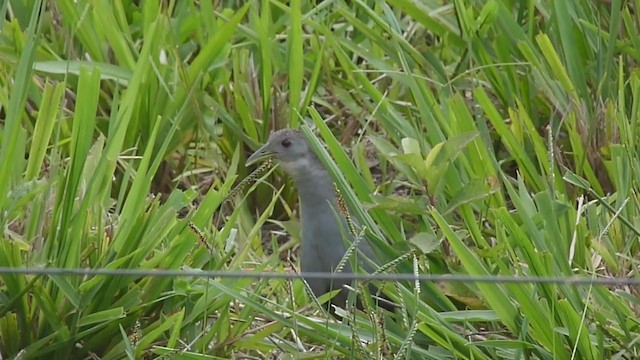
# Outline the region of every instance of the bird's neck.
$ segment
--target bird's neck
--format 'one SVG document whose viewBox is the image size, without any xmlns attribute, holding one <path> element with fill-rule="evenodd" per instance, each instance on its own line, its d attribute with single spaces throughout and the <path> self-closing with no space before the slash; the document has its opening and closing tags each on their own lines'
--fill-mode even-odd
<svg viewBox="0 0 640 360">
<path fill-rule="evenodd" d="M 302 231 L 303 239 L 301 252 L 304 262 L 310 263 L 319 262 L 325 265 L 324 271 L 333 271 L 340 261 L 346 250 L 342 231 L 347 230 L 344 221 L 339 221 L 340 215 L 333 180 L 319 160 L 317 166 L 307 167 L 307 171 L 297 173 L 293 178 L 299 193 Z M 318 256 L 318 259 L 308 259 L 307 256 Z"/>
<path fill-rule="evenodd" d="M 291 162 L 282 163 L 286 171 L 293 179 L 298 190 L 302 215 L 302 220 L 313 221 L 317 217 L 329 216 L 334 220 L 334 213 L 337 209 L 337 200 L 332 178 L 320 160 L 315 156 L 306 156 Z"/>
<path fill-rule="evenodd" d="M 297 173 L 293 178 L 299 191 L 301 207 L 307 207 L 304 205 L 329 205 L 335 207 L 336 203 L 336 196 L 332 179 L 330 175 L 318 160 L 318 164 L 314 164 L 315 166 L 309 167 L 307 171 Z"/>
</svg>

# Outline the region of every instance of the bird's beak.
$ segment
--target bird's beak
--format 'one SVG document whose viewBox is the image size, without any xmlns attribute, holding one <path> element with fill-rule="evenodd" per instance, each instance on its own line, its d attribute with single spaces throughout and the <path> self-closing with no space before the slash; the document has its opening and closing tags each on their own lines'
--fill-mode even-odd
<svg viewBox="0 0 640 360">
<path fill-rule="evenodd" d="M 261 160 L 263 160 L 270 157 L 274 155 L 275 153 L 271 150 L 270 143 L 267 143 L 261 147 L 252 154 L 247 160 L 245 164 L 245 166 L 249 166 Z"/>
</svg>

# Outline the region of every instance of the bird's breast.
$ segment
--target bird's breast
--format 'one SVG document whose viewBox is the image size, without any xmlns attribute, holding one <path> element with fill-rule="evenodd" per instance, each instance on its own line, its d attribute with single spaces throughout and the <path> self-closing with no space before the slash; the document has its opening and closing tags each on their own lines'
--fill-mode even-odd
<svg viewBox="0 0 640 360">
<path fill-rule="evenodd" d="M 301 206 L 301 219 L 302 233 L 301 256 L 301 265 L 302 271 L 310 271 L 331 272 L 336 268 L 347 250 L 342 235 L 341 226 L 334 210 L 328 205 L 326 206 L 319 206 L 312 208 Z"/>
</svg>

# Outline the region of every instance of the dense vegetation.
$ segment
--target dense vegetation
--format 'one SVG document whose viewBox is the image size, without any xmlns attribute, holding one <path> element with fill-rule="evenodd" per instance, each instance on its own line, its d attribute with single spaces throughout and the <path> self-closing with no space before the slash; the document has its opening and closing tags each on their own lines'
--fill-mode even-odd
<svg viewBox="0 0 640 360">
<path fill-rule="evenodd" d="M 384 272 L 399 273 L 612 278 L 637 278 L 640 225 L 638 129 L 640 106 L 640 0 L 511 0 L 199 1 L 15 0 L 2 3 L 0 25 L 0 229 L 0 267 L 133 268 L 288 272 L 295 268 L 299 240 L 295 188 L 277 167 L 256 184 L 222 202 L 249 170 L 244 167 L 245 158 L 277 128 L 301 127 L 333 174 L 349 207 L 388 266 Z M 182 277 L 69 276 L 0 274 L 0 349 L 2 357 L 27 359 L 218 358 L 597 359 L 632 359 L 640 357 L 638 287 L 557 284 L 385 282 L 385 293 L 402 306 L 398 314 L 351 312 L 342 323 L 327 316 L 308 295 L 301 281 Z M 204 232 L 208 247 L 188 228 L 189 220 Z"/>
</svg>

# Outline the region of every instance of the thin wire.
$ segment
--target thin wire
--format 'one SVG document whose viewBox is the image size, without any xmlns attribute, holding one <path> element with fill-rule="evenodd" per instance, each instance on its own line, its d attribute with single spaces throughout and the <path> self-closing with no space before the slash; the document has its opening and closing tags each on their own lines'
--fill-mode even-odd
<svg viewBox="0 0 640 360">
<path fill-rule="evenodd" d="M 62 268 L 47 267 L 17 268 L 0 267 L 0 275 L 39 275 L 62 276 L 121 276 L 144 277 L 186 277 L 209 278 L 229 278 L 236 279 L 243 278 L 266 279 L 297 279 L 303 277 L 307 279 L 360 280 L 395 281 L 420 281 L 446 283 L 496 283 L 543 284 L 556 284 L 590 286 L 595 285 L 630 286 L 640 286 L 640 278 L 593 278 L 582 276 L 556 277 L 497 276 L 492 275 L 484 276 L 462 275 L 432 275 L 426 274 L 417 276 L 409 273 L 403 274 L 382 274 L 309 272 L 302 275 L 295 273 L 281 272 L 219 271 L 175 270 L 121 269 Z"/>
</svg>

